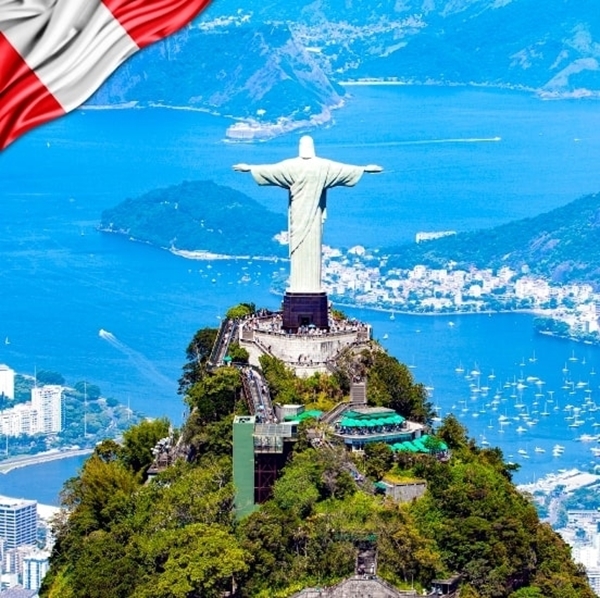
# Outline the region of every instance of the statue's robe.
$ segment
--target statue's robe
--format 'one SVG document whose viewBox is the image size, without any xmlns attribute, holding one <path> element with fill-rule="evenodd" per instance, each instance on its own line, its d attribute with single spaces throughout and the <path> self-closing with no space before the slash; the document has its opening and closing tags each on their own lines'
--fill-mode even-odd
<svg viewBox="0 0 600 598">
<path fill-rule="evenodd" d="M 322 241 L 323 222 L 326 216 L 326 189 L 337 186 L 353 186 L 358 183 L 364 171 L 364 167 L 345 164 L 317 157 L 307 158 L 298 157 L 282 161 L 275 164 L 251 166 L 251 172 L 255 181 L 260 185 L 273 185 L 289 189 L 288 221 L 290 266 L 290 283 L 288 291 L 295 293 L 321 293 Z"/>
</svg>

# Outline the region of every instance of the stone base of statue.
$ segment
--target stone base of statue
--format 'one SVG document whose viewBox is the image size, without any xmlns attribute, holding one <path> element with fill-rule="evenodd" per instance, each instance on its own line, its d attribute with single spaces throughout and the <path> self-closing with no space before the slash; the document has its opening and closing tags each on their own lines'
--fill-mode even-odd
<svg viewBox="0 0 600 598">
<path fill-rule="evenodd" d="M 328 311 L 328 300 L 325 292 L 317 293 L 301 293 L 285 292 L 283 303 L 282 326 L 283 330 L 289 330 L 296 332 L 301 328 L 315 328 L 329 330 Z"/>
</svg>

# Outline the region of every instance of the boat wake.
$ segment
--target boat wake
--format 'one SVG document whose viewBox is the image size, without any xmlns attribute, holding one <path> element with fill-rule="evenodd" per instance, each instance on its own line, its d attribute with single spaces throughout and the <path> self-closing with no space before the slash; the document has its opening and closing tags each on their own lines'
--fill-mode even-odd
<svg viewBox="0 0 600 598">
<path fill-rule="evenodd" d="M 464 143 L 482 143 L 499 142 L 503 139 L 498 136 L 485 138 L 448 138 L 424 140 L 420 140 L 396 142 L 392 142 L 380 144 L 378 145 L 412 145 L 435 144 Z"/>
<path fill-rule="evenodd" d="M 145 355 L 119 340 L 114 334 L 104 329 L 100 329 L 98 333 L 99 337 L 106 341 L 112 346 L 126 356 L 134 367 L 146 378 L 158 385 L 168 388 L 171 393 L 177 382 L 170 379 L 159 371 L 153 363 Z"/>
</svg>

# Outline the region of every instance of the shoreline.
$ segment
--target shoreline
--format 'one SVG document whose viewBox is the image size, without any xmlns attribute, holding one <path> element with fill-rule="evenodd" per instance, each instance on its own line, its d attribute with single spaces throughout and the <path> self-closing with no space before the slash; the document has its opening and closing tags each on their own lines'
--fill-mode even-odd
<svg viewBox="0 0 600 598">
<path fill-rule="evenodd" d="M 58 450 L 54 451 L 48 451 L 31 455 L 21 455 L 10 458 L 0 462 L 0 474 L 7 474 L 16 469 L 32 466 L 58 460 L 93 454 L 93 449 L 88 448 L 86 449 L 73 449 L 62 451 Z"/>
<path fill-rule="evenodd" d="M 97 226 L 96 228 L 99 232 L 117 235 L 117 236 L 126 237 L 128 241 L 144 244 L 157 249 L 165 251 L 182 258 L 191 260 L 204 261 L 246 260 L 259 261 L 265 261 L 277 263 L 279 261 L 289 261 L 289 258 L 273 256 L 232 255 L 228 254 L 221 254 L 206 250 L 187 250 L 168 247 L 160 246 L 148 241 L 130 236 L 126 231 L 107 228 Z"/>
</svg>

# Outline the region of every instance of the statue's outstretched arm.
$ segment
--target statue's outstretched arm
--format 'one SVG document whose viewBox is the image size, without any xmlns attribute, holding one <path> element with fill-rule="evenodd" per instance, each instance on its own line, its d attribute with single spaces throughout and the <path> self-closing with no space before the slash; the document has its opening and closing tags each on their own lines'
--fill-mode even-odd
<svg viewBox="0 0 600 598">
<path fill-rule="evenodd" d="M 369 173 L 379 173 L 383 171 L 383 167 L 382 167 L 378 165 L 371 164 L 364 167 L 364 172 Z"/>
<path fill-rule="evenodd" d="M 251 170 L 251 166 L 245 163 L 238 163 L 240 164 L 236 164 L 232 167 L 234 171 L 241 172 L 250 172 Z"/>
</svg>

